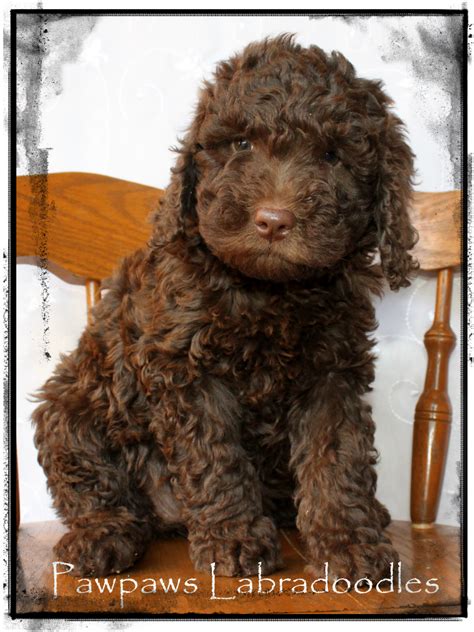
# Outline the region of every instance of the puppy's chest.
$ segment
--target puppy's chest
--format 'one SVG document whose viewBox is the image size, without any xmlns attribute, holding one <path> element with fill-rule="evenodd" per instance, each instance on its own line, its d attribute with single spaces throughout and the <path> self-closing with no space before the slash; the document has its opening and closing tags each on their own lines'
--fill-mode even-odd
<svg viewBox="0 0 474 632">
<path fill-rule="evenodd" d="M 249 318 L 244 315 L 239 318 L 222 318 L 210 326 L 208 333 L 207 359 L 204 363 L 208 372 L 225 380 L 243 405 L 252 408 L 272 407 L 282 405 L 287 399 L 289 394 L 297 389 L 297 384 L 301 388 L 308 365 L 304 342 L 305 328 L 290 314 L 271 315 L 263 313 Z"/>
</svg>

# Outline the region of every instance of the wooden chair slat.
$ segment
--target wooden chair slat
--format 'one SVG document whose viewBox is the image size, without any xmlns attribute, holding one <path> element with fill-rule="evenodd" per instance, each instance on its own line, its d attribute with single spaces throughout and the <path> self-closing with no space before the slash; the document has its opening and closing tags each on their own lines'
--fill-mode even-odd
<svg viewBox="0 0 474 632">
<path fill-rule="evenodd" d="M 150 233 L 148 219 L 164 192 L 155 188 L 101 175 L 82 173 L 58 173 L 38 176 L 20 176 L 17 180 L 17 256 L 41 256 L 81 277 L 102 279 L 110 275 L 121 258 L 146 243 Z M 423 270 L 432 270 L 459 265 L 461 256 L 461 191 L 449 191 L 440 193 L 415 192 L 411 212 L 413 222 L 421 236 L 414 252 Z"/>
</svg>

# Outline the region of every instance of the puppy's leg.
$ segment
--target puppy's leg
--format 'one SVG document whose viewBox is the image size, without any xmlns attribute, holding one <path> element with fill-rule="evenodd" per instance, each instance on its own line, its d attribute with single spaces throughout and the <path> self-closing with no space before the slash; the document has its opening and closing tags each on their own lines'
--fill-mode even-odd
<svg viewBox="0 0 474 632">
<path fill-rule="evenodd" d="M 166 457 L 174 492 L 182 507 L 182 514 L 189 532 L 190 554 L 197 570 L 209 572 L 211 563 L 215 563 L 215 574 L 228 576 L 257 574 L 258 562 L 262 562 L 262 573 L 269 573 L 281 566 L 278 535 L 274 524 L 270 518 L 263 515 L 260 483 L 256 471 L 240 443 L 239 406 L 235 398 L 225 386 L 216 380 L 208 378 L 203 382 L 195 381 L 190 387 L 170 390 L 162 397 L 152 425 Z"/>
<path fill-rule="evenodd" d="M 46 473 L 55 508 L 70 529 L 54 548 L 56 559 L 74 564 L 73 575 L 105 575 L 123 570 L 134 564 L 145 551 L 152 536 L 151 511 L 149 502 L 133 484 L 127 469 L 130 465 L 121 450 L 111 451 L 104 431 L 105 421 L 88 401 L 63 384 L 59 385 L 60 377 L 46 386 L 47 398 L 34 412 L 33 417 L 36 424 L 35 441 L 39 451 L 38 458 Z"/>
<path fill-rule="evenodd" d="M 306 543 L 311 563 L 315 572 L 321 574 L 325 562 L 329 563 L 330 576 L 356 580 L 362 578 L 378 579 L 389 570 L 390 562 L 397 563 L 399 558 L 383 530 L 390 520 L 389 512 L 375 499 L 376 477 L 374 466 L 377 455 L 373 445 L 374 427 L 369 406 L 362 401 L 358 392 L 363 390 L 340 372 L 331 375 L 317 385 L 305 400 L 294 406 L 291 415 L 291 436 L 292 452 L 291 463 L 298 481 L 296 499 L 298 507 L 297 525 Z"/>
</svg>

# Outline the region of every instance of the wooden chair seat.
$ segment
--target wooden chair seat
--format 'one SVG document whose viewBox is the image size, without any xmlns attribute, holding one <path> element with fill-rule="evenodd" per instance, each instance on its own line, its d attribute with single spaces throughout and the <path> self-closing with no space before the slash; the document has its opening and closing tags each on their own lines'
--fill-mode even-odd
<svg viewBox="0 0 474 632">
<path fill-rule="evenodd" d="M 252 578 L 252 593 L 238 593 L 239 586 L 246 591 L 249 585 L 247 580 L 217 577 L 213 594 L 210 574 L 196 573 L 189 558 L 187 541 L 183 538 L 161 539 L 151 545 L 146 555 L 130 572 L 108 577 L 112 590 L 100 593 L 95 580 L 91 577 L 92 593 L 76 592 L 89 589 L 88 582 L 65 574 L 57 576 L 56 599 L 54 593 L 52 548 L 65 529 L 58 521 L 26 524 L 19 531 L 19 542 L 21 573 L 17 592 L 19 612 L 106 612 L 112 616 L 119 613 L 164 614 L 264 614 L 344 615 L 391 614 L 460 615 L 459 554 L 459 532 L 456 528 L 436 525 L 424 530 L 414 529 L 408 522 L 394 521 L 388 530 L 401 557 L 401 593 L 399 587 L 397 568 L 394 577 L 393 592 L 380 593 L 375 589 L 366 594 L 351 592 L 340 594 L 332 592 L 315 594 L 311 590 L 312 577 L 304 570 L 307 562 L 296 530 L 280 531 L 285 569 L 268 576 L 275 581 L 274 590 L 266 595 L 262 592 L 270 589 L 271 582 L 263 580 L 259 594 L 257 577 Z M 198 589 L 190 595 L 184 592 L 184 580 L 194 578 Z M 171 577 L 178 588 L 175 594 L 171 588 L 166 594 L 160 582 L 161 577 L 166 587 Z M 433 589 L 426 582 L 435 577 L 440 589 L 432 594 L 424 591 Z M 130 581 L 123 584 L 123 590 L 130 590 L 129 594 L 120 595 L 120 579 L 133 578 L 137 586 Z M 148 578 L 157 581 L 156 593 L 141 593 L 142 587 L 154 588 Z M 342 592 L 348 587 L 343 581 L 336 588 Z M 325 585 L 319 582 L 314 589 L 324 591 Z M 379 590 L 389 590 L 391 585 L 387 581 Z M 57 570 L 66 571 L 67 567 L 58 565 Z M 407 587 L 414 592 L 407 591 L 406 582 L 415 579 Z"/>
<path fill-rule="evenodd" d="M 53 596 L 52 548 L 65 528 L 57 521 L 18 525 L 18 575 L 17 604 L 19 612 L 84 612 L 178 614 L 182 613 L 273 614 L 422 614 L 436 616 L 461 614 L 461 575 L 459 559 L 459 528 L 434 525 L 442 481 L 450 423 L 450 408 L 446 385 L 448 356 L 454 340 L 449 325 L 450 292 L 453 268 L 460 264 L 460 192 L 416 193 L 411 216 L 421 236 L 415 252 L 423 270 L 438 270 L 438 296 L 434 324 L 427 336 L 428 368 L 424 392 L 417 407 L 412 467 L 412 523 L 396 521 L 387 529 L 402 560 L 402 583 L 416 577 L 422 583 L 410 585 L 413 590 L 381 594 L 374 590 L 365 595 L 355 591 L 345 594 L 295 594 L 290 591 L 295 582 L 284 582 L 282 595 L 279 591 L 279 578 L 312 580 L 305 570 L 306 561 L 296 531 L 280 531 L 286 568 L 271 576 L 277 582 L 277 590 L 269 594 L 257 594 L 257 579 L 253 578 L 254 592 L 250 595 L 236 593 L 240 581 L 235 578 L 216 578 L 216 595 L 235 599 L 211 599 L 210 577 L 195 573 L 189 558 L 187 542 L 183 538 L 156 541 L 135 568 L 109 580 L 134 579 L 139 585 L 135 591 L 124 596 L 122 609 L 119 589 L 109 592 L 77 593 L 78 581 L 67 574 L 58 577 L 58 597 Z M 145 243 L 149 234 L 147 219 L 163 192 L 154 188 L 93 174 L 67 173 L 17 178 L 17 257 L 33 257 L 42 268 L 56 266 L 86 284 L 89 307 L 100 298 L 100 281 L 111 274 L 119 259 Z M 196 578 L 200 588 L 193 594 L 165 592 L 158 586 L 156 594 L 140 593 L 144 578 L 182 579 Z M 437 577 L 439 591 L 425 593 L 426 580 Z"/>
</svg>

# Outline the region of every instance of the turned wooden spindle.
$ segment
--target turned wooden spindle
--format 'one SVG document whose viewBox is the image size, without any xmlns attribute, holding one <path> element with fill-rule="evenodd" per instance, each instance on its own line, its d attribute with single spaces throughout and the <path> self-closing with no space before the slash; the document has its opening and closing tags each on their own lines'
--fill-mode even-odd
<svg viewBox="0 0 474 632">
<path fill-rule="evenodd" d="M 99 302 L 101 297 L 100 290 L 100 282 L 94 279 L 87 279 L 85 285 L 86 289 L 87 305 L 87 313 L 88 323 L 92 322 L 91 321 L 91 309 Z"/>
<path fill-rule="evenodd" d="M 425 335 L 425 345 L 429 356 L 424 388 L 416 406 L 414 423 L 411 496 L 411 518 L 414 527 L 427 527 L 435 522 L 437 513 L 448 447 L 451 424 L 451 405 L 447 390 L 449 356 L 455 344 L 455 336 L 449 324 L 450 315 L 453 272 L 451 268 L 438 271 L 436 303 L 434 320 L 432 325 Z"/>
</svg>

